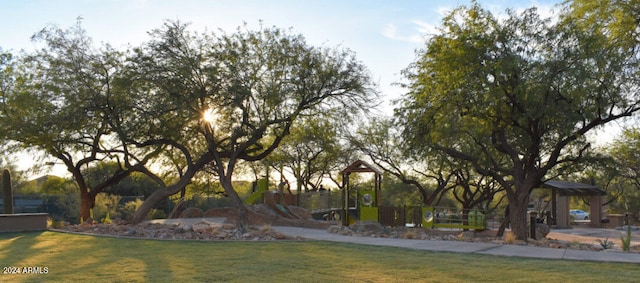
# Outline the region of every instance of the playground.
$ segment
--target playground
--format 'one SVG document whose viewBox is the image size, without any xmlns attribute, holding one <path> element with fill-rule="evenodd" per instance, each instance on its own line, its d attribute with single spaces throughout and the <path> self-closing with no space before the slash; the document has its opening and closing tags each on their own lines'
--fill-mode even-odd
<svg viewBox="0 0 640 283">
<path fill-rule="evenodd" d="M 558 230 L 538 236 L 536 231 L 530 231 L 537 234 L 530 241 L 521 243 L 512 242 L 506 237 L 497 237 L 495 227 L 496 221 L 488 218 L 482 211 L 474 210 L 463 211 L 452 207 L 420 206 L 386 207 L 381 205 L 381 173 L 365 162 L 357 161 L 341 172 L 343 183 L 342 190 L 334 191 L 325 190 L 294 194 L 285 185 L 272 186 L 267 179 L 256 180 L 254 192 L 244 201 L 248 211 L 250 230 L 239 237 L 234 224 L 237 218 L 235 208 L 213 208 L 203 212 L 193 208 L 186 209 L 178 219 L 155 220 L 137 225 L 106 225 L 102 224 L 96 225 L 85 224 L 62 227 L 65 231 L 133 237 L 193 240 L 298 240 L 298 238 L 274 231 L 273 226 L 285 226 L 317 229 L 344 236 L 355 236 L 377 238 L 389 238 L 446 241 L 458 241 L 479 242 L 489 244 L 513 244 L 560 249 L 572 249 L 594 251 L 621 246 L 620 239 L 622 231 L 611 229 L 595 229 L 587 226 Z M 373 173 L 375 182 L 371 188 L 353 188 L 350 184 L 351 173 Z M 634 228 L 631 239 L 632 251 L 637 251 L 640 244 L 640 233 Z M 598 241 L 610 241 L 613 245 L 606 247 L 599 246 Z"/>
<path fill-rule="evenodd" d="M 342 179 L 342 190 L 338 191 L 323 190 L 293 194 L 282 182 L 277 189 L 269 187 L 269 182 L 265 179 L 257 180 L 254 192 L 245 201 L 246 205 L 263 204 L 275 212 L 282 218 L 294 221 L 303 221 L 307 218 L 300 215 L 300 211 L 294 211 L 297 207 L 306 209 L 314 220 L 347 226 L 353 225 L 358 222 L 376 222 L 387 227 L 409 227 L 435 229 L 451 229 L 484 231 L 487 227 L 488 220 L 485 216 L 484 212 L 477 209 L 463 210 L 453 207 L 425 206 L 402 206 L 396 207 L 382 206 L 382 197 L 381 188 L 382 172 L 362 160 L 357 160 L 340 172 Z M 351 186 L 350 177 L 354 173 L 373 174 L 373 186 L 369 188 L 355 188 Z"/>
</svg>

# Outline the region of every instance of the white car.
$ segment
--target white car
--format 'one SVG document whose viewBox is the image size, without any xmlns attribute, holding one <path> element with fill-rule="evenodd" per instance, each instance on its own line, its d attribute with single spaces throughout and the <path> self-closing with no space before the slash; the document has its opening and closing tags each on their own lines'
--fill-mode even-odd
<svg viewBox="0 0 640 283">
<path fill-rule="evenodd" d="M 583 210 L 573 209 L 571 211 L 570 209 L 570 214 L 573 218 L 575 220 L 589 220 L 589 214 Z"/>
</svg>

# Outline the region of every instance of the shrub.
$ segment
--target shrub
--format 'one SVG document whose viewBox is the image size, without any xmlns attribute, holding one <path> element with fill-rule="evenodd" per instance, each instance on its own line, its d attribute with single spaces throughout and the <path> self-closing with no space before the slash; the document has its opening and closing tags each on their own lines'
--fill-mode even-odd
<svg viewBox="0 0 640 283">
<path fill-rule="evenodd" d="M 134 214 L 140 207 L 144 202 L 140 199 L 135 199 L 135 200 L 127 202 L 122 206 L 120 207 L 118 212 L 120 213 L 121 218 L 126 220 L 131 219 Z M 158 209 L 153 209 L 147 214 L 146 219 L 163 219 L 167 217 L 166 213 L 162 210 Z"/>
<path fill-rule="evenodd" d="M 65 220 L 72 223 L 78 223 L 79 218 L 80 206 L 80 198 L 79 194 L 73 191 L 71 191 L 65 194 L 55 195 L 51 195 L 45 196 L 45 204 L 46 210 L 53 219 L 58 220 Z"/>
<path fill-rule="evenodd" d="M 103 219 L 108 215 L 112 218 L 118 218 L 120 217 L 119 213 L 117 209 L 118 204 L 121 198 L 120 196 L 103 194 L 101 194 L 96 197 L 95 204 L 93 210 L 93 215 L 94 219 Z"/>
<path fill-rule="evenodd" d="M 509 231 L 505 233 L 504 238 L 504 242 L 508 244 L 511 244 L 515 243 L 516 239 L 517 239 L 515 234 L 513 232 Z"/>
<path fill-rule="evenodd" d="M 135 199 L 135 200 L 127 202 L 122 206 L 120 207 L 119 211 L 121 218 L 126 220 L 131 219 L 134 214 L 141 205 L 142 205 L 143 201 L 139 199 Z"/>
<path fill-rule="evenodd" d="M 612 241 L 607 240 L 610 238 L 606 238 L 605 240 L 597 239 L 596 240 L 601 246 L 604 250 L 609 249 L 613 248 L 613 247 L 615 243 Z"/>
<path fill-rule="evenodd" d="M 106 218 L 101 219 L 101 222 L 105 224 L 111 224 L 112 222 L 111 217 L 110 219 L 110 215 L 107 211 L 107 213 L 105 217 Z"/>
<path fill-rule="evenodd" d="M 152 209 L 148 214 L 146 218 L 147 219 L 163 219 L 167 218 L 165 211 L 158 209 Z"/>
</svg>

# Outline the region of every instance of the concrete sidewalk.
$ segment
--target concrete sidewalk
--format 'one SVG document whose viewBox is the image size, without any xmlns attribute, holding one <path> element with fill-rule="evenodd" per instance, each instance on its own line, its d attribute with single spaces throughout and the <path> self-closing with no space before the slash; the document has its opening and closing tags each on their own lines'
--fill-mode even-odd
<svg viewBox="0 0 640 283">
<path fill-rule="evenodd" d="M 298 236 L 305 239 L 336 242 L 380 246 L 387 246 L 429 251 L 463 253 L 482 254 L 491 255 L 533 258 L 609 262 L 640 263 L 640 254 L 636 253 L 617 252 L 609 251 L 590 251 L 566 249 L 558 249 L 528 246 L 487 243 L 475 242 L 428 240 L 420 240 L 347 236 L 327 232 L 327 230 L 296 227 L 276 226 L 271 228 L 288 236 Z"/>
</svg>

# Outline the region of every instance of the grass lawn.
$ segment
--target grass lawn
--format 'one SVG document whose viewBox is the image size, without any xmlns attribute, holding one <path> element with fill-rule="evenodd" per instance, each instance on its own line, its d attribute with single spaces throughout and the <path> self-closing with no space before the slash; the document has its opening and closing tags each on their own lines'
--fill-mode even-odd
<svg viewBox="0 0 640 283">
<path fill-rule="evenodd" d="M 41 232 L 0 234 L 0 264 L 5 272 L 7 267 L 40 267 L 40 272 L 46 270 L 47 274 L 0 274 L 0 282 L 221 282 L 564 282 L 637 282 L 640 277 L 640 266 L 633 264 L 580 262 L 576 261 L 511 258 L 480 255 L 428 252 L 397 248 L 318 242 L 231 242 L 165 241 L 137 239 L 122 239 L 68 234 L 47 231 Z"/>
</svg>

